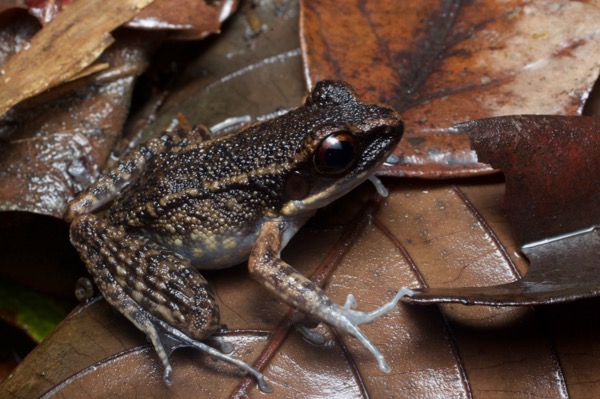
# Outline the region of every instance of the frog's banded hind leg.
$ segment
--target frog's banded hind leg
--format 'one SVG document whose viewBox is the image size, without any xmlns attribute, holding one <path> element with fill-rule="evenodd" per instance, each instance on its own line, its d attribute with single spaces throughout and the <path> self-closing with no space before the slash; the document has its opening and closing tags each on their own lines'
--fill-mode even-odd
<svg viewBox="0 0 600 399">
<path fill-rule="evenodd" d="M 178 146 L 183 147 L 193 143 L 204 141 L 209 132 L 203 127 L 197 127 L 191 130 L 184 130 L 180 129 L 163 134 L 137 146 L 127 153 L 113 166 L 104 172 L 95 183 L 83 191 L 73 200 L 67 206 L 64 213 L 64 221 L 71 222 L 78 215 L 94 212 L 110 202 L 131 182 L 137 177 L 144 168 L 146 162 L 157 154 Z"/>
<path fill-rule="evenodd" d="M 270 391 L 262 374 L 244 362 L 224 354 L 200 341 L 206 339 L 219 328 L 219 311 L 213 294 L 205 279 L 186 259 L 161 247 L 153 242 L 126 232 L 91 214 L 84 214 L 76 218 L 71 225 L 71 242 L 80 254 L 99 289 L 107 301 L 125 316 L 149 338 L 164 366 L 164 381 L 169 384 L 172 370 L 168 357 L 174 349 L 185 346 L 193 347 L 239 367 L 256 377 L 260 390 Z"/>
<path fill-rule="evenodd" d="M 380 351 L 375 347 L 360 329 L 358 325 L 368 323 L 394 309 L 401 297 L 410 294 L 411 290 L 405 288 L 400 290 L 393 299 L 376 310 L 369 312 L 362 312 L 353 310 L 356 304 L 354 297 L 349 294 L 345 306 L 340 306 L 332 302 L 325 292 L 291 266 L 279 258 L 288 226 L 285 221 L 277 220 L 272 220 L 265 223 L 252 250 L 249 261 L 250 272 L 255 279 L 278 297 L 288 304 L 316 319 L 323 321 L 357 338 L 375 357 L 381 370 L 389 372 L 389 367 Z"/>
</svg>

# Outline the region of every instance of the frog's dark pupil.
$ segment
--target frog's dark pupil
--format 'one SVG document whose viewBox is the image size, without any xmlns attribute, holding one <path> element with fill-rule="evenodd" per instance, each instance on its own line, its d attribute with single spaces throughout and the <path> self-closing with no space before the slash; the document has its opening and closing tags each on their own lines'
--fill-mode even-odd
<svg viewBox="0 0 600 399">
<path fill-rule="evenodd" d="M 321 143 L 315 158 L 315 166 L 320 173 L 334 175 L 343 173 L 349 169 L 354 164 L 356 151 L 355 150 L 354 139 L 352 135 L 348 133 L 335 133 L 324 139 Z"/>
</svg>

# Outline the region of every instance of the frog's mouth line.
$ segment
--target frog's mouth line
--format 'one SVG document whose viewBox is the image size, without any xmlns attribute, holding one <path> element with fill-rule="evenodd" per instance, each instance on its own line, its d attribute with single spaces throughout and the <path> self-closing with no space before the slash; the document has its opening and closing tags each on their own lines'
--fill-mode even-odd
<svg viewBox="0 0 600 399">
<path fill-rule="evenodd" d="M 364 171 L 328 188 L 302 200 L 296 200 L 290 201 L 282 207 L 281 214 L 285 216 L 292 216 L 307 212 L 311 212 L 325 206 L 343 196 L 362 183 L 367 180 L 371 180 L 380 194 L 387 191 L 379 179 L 374 176 L 374 171 L 381 166 L 387 157 L 383 157 L 383 159 L 375 164 L 369 169 Z"/>
</svg>

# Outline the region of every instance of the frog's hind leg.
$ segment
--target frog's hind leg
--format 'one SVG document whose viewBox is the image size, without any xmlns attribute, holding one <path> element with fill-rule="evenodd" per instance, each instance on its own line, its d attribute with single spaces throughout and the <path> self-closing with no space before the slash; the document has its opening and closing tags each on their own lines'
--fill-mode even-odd
<svg viewBox="0 0 600 399">
<path fill-rule="evenodd" d="M 353 296 L 349 295 L 345 305 L 340 306 L 332 302 L 325 292 L 279 257 L 288 225 L 283 220 L 272 220 L 265 223 L 252 250 L 249 261 L 250 272 L 256 280 L 282 300 L 288 304 L 316 319 L 323 321 L 357 338 L 375 357 L 381 370 L 389 373 L 390 369 L 382 353 L 377 349 L 360 329 L 358 325 L 372 322 L 375 319 L 393 310 L 402 296 L 411 294 L 411 289 L 402 289 L 387 303 L 371 312 L 362 312 L 353 310 L 356 304 Z"/>
<path fill-rule="evenodd" d="M 201 342 L 206 339 L 219 328 L 219 311 L 213 294 L 205 279 L 186 259 L 146 239 L 126 232 L 91 214 L 84 214 L 76 218 L 71 225 L 71 241 L 85 263 L 96 284 L 108 303 L 118 310 L 150 339 L 164 367 L 164 381 L 170 384 L 172 369 L 168 357 L 174 349 L 187 346 L 196 348 L 210 355 L 240 367 L 255 377 L 261 390 L 269 390 L 262 374 L 247 364 Z"/>
</svg>

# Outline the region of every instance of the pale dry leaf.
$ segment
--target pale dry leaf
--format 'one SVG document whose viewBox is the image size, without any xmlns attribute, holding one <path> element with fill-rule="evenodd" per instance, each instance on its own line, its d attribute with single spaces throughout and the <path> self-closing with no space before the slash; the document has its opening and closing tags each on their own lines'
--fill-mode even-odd
<svg viewBox="0 0 600 399">
<path fill-rule="evenodd" d="M 28 46 L 8 60 L 2 67 L 0 78 L 0 116 L 13 106 L 23 100 L 68 80 L 92 63 L 113 41 L 110 32 L 129 20 L 154 0 L 127 0 L 118 2 L 98 0 L 79 0 L 66 8 L 50 23 L 34 36 Z"/>
</svg>

